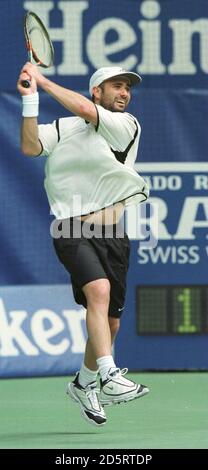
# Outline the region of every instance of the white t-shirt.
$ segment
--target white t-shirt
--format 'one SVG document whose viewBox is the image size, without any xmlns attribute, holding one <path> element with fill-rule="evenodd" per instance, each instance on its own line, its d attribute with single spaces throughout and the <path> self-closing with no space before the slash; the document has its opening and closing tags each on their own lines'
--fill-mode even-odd
<svg viewBox="0 0 208 470">
<path fill-rule="evenodd" d="M 43 147 L 42 155 L 47 156 L 45 168 L 45 187 L 51 210 L 58 220 L 88 214 L 110 206 L 117 202 L 122 201 L 127 204 L 145 201 L 148 196 L 148 190 L 147 183 L 136 172 L 133 168 L 136 159 L 141 129 L 138 121 L 131 115 L 127 113 L 113 112 L 107 110 L 97 104 L 98 122 L 97 128 L 92 124 L 79 117 L 61 118 L 51 124 L 39 125 L 39 137 Z"/>
</svg>

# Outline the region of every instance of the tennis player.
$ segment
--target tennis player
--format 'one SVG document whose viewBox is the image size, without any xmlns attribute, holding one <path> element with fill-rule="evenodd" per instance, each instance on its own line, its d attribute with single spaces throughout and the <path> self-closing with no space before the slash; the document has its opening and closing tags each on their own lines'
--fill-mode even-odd
<svg viewBox="0 0 208 470">
<path fill-rule="evenodd" d="M 56 218 L 52 228 L 55 250 L 60 261 L 70 274 L 75 300 L 87 309 L 86 319 L 88 336 L 83 363 L 74 380 L 68 384 L 67 391 L 70 397 L 80 405 L 82 415 L 88 422 L 100 426 L 106 423 L 106 417 L 103 406 L 130 401 L 149 393 L 148 387 L 138 384 L 124 377 L 128 369 L 119 369 L 114 361 L 111 349 L 120 325 L 120 318 L 124 308 L 126 285 L 126 278 L 129 261 L 129 241 L 123 227 L 123 213 L 126 205 L 145 201 L 148 196 L 148 188 L 145 182 L 133 169 L 137 154 L 140 134 L 140 126 L 136 118 L 126 112 L 131 96 L 131 88 L 142 81 L 138 74 L 126 71 L 119 67 L 106 67 L 98 69 L 91 77 L 89 85 L 91 100 L 72 90 L 61 87 L 42 75 L 37 66 L 27 62 L 22 69 L 17 86 L 22 98 L 23 106 L 21 136 L 21 147 L 24 154 L 32 157 L 46 156 L 45 187 L 51 209 Z M 39 97 L 37 88 L 38 86 L 76 116 L 58 119 L 49 125 L 37 125 Z M 21 83 L 25 80 L 30 80 L 30 88 L 25 89 Z M 98 371 L 101 379 L 99 391 L 97 387 L 97 379 Z"/>
</svg>

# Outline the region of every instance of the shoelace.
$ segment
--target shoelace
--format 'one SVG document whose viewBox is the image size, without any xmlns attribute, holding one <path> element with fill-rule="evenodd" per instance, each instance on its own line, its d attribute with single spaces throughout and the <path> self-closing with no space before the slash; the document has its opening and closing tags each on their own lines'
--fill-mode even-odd
<svg viewBox="0 0 208 470">
<path fill-rule="evenodd" d="M 122 376 L 126 375 L 127 371 L 128 373 L 128 368 L 124 368 L 120 370 L 120 375 Z"/>
<path fill-rule="evenodd" d="M 122 376 L 126 375 L 127 371 L 128 373 L 128 368 L 125 368 L 121 369 L 117 368 L 111 373 L 110 373 L 108 377 L 111 378 L 118 376 Z"/>
</svg>

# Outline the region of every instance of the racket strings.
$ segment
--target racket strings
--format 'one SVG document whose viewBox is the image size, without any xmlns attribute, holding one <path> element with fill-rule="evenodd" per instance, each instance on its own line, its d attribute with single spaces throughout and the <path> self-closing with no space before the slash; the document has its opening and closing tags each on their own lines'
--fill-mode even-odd
<svg viewBox="0 0 208 470">
<path fill-rule="evenodd" d="M 45 28 L 40 21 L 38 17 L 31 12 L 27 15 L 26 24 L 27 35 L 32 49 L 32 53 L 33 59 L 35 63 L 44 67 L 48 67 L 53 64 L 54 53 L 52 44 Z"/>
</svg>

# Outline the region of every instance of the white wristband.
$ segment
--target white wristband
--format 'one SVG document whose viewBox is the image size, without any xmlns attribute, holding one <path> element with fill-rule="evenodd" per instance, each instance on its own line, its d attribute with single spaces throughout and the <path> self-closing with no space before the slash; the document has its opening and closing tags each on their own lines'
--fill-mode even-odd
<svg viewBox="0 0 208 470">
<path fill-rule="evenodd" d="M 29 95 L 23 95 L 22 98 L 22 116 L 25 117 L 37 117 L 39 113 L 39 93 L 37 92 L 34 93 Z"/>
</svg>

